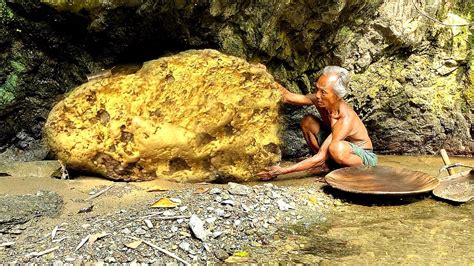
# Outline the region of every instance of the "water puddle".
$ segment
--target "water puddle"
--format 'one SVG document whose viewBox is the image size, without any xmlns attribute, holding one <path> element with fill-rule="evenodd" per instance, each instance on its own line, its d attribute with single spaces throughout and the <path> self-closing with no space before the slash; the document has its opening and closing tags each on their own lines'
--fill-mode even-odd
<svg viewBox="0 0 474 266">
<path fill-rule="evenodd" d="M 460 205 L 451 204 L 434 198 L 430 193 L 409 198 L 391 197 L 372 197 L 343 193 L 327 187 L 323 187 L 324 191 L 344 202 L 329 211 L 326 216 L 327 220 L 323 223 L 315 224 L 311 222 L 311 214 L 307 215 L 305 221 L 299 224 L 282 228 L 280 236 L 276 237 L 276 242 L 272 244 L 275 257 L 288 262 L 304 263 L 361 264 L 447 264 L 465 265 L 474 262 L 474 247 L 472 243 L 474 232 L 472 225 L 474 214 L 474 206 L 472 202 Z M 441 159 L 434 157 L 427 157 L 383 156 L 380 164 L 399 167 L 404 167 L 425 172 L 437 176 L 439 168 L 442 164 Z M 469 165 L 474 165 L 474 160 L 467 158 L 452 158 L 452 162 L 459 162 Z"/>
</svg>

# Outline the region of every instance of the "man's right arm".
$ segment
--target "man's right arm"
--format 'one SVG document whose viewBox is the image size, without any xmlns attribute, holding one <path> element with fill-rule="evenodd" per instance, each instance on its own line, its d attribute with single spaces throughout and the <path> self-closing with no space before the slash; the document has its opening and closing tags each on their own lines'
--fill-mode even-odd
<svg viewBox="0 0 474 266">
<path fill-rule="evenodd" d="M 283 98 L 283 102 L 286 103 L 290 104 L 303 106 L 304 105 L 313 105 L 313 102 L 311 97 L 315 95 L 305 95 L 293 93 L 289 91 L 278 83 L 276 83 L 279 90 L 282 94 Z"/>
</svg>

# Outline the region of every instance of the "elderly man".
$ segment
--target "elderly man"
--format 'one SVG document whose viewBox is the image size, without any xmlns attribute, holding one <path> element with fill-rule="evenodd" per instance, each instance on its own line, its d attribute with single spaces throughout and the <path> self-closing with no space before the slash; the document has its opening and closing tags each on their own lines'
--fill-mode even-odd
<svg viewBox="0 0 474 266">
<path fill-rule="evenodd" d="M 315 155 L 291 166 L 284 168 L 278 165 L 268 167 L 265 171 L 258 174 L 263 180 L 269 180 L 281 174 L 285 174 L 300 171 L 309 170 L 314 173 L 327 171 L 328 167 L 326 163 L 331 160 L 339 165 L 344 166 L 368 165 L 375 166 L 377 163 L 377 157 L 373 152 L 373 147 L 366 128 L 358 116 L 351 107 L 343 99 L 346 93 L 346 87 L 349 81 L 349 74 L 347 70 L 343 68 L 335 66 L 328 66 L 323 69 L 322 74 L 316 83 L 316 90 L 314 94 L 304 95 L 292 93 L 280 85 L 279 88 L 283 96 L 283 102 L 296 105 L 315 105 L 319 112 L 322 119 L 320 119 L 312 115 L 306 115 L 301 122 L 301 128 L 305 139 L 311 150 Z"/>
</svg>

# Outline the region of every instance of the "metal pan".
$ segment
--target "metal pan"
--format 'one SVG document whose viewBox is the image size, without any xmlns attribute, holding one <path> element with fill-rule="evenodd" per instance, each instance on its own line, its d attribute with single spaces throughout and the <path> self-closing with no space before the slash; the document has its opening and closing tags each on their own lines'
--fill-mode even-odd
<svg viewBox="0 0 474 266">
<path fill-rule="evenodd" d="M 411 195 L 423 193 L 431 191 L 439 185 L 438 179 L 420 171 L 415 171 L 404 168 L 397 168 L 385 166 L 359 166 L 355 167 L 348 167 L 335 170 L 326 175 L 325 179 L 328 184 L 333 187 L 348 192 L 365 194 L 388 195 Z"/>
</svg>

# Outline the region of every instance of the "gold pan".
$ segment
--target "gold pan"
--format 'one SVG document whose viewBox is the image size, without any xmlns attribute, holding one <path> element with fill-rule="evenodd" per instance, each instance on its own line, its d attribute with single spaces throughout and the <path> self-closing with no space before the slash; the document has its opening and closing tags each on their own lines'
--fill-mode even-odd
<svg viewBox="0 0 474 266">
<path fill-rule="evenodd" d="M 326 182 L 332 187 L 348 192 L 367 194 L 388 195 L 409 195 L 422 193 L 431 191 L 439 185 L 438 179 L 420 171 L 415 171 L 403 168 L 396 168 L 385 166 L 359 166 L 355 167 L 348 167 L 335 170 L 327 174 L 325 178 Z"/>
</svg>

